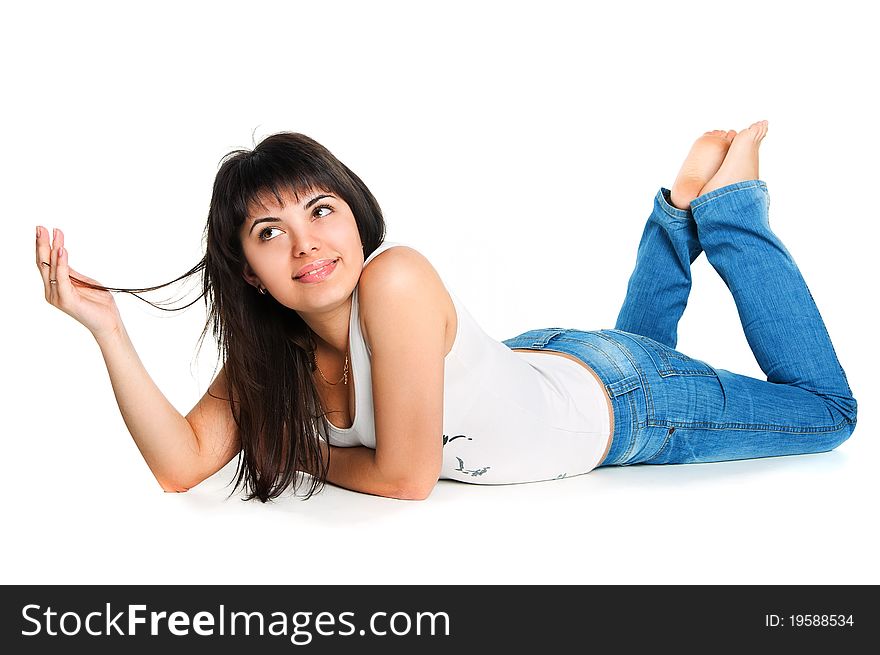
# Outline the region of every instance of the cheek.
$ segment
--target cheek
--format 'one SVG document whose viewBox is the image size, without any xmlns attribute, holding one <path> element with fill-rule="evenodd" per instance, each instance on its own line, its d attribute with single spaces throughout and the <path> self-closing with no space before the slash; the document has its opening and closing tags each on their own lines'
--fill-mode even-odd
<svg viewBox="0 0 880 655">
<path fill-rule="evenodd" d="M 278 271 L 279 266 L 278 262 L 282 255 L 283 248 L 271 247 L 268 244 L 261 248 L 249 248 L 245 253 L 249 268 L 257 275 L 263 277 L 272 277 L 274 273 Z"/>
</svg>

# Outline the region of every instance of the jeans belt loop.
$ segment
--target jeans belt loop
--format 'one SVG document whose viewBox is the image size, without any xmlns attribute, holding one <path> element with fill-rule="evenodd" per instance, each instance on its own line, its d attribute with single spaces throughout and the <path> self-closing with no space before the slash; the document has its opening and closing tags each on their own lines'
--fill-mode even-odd
<svg viewBox="0 0 880 655">
<path fill-rule="evenodd" d="M 534 341 L 531 347 L 534 348 L 543 348 L 554 338 L 565 331 L 565 328 L 547 328 L 550 332 L 544 335 L 540 338 Z"/>
</svg>

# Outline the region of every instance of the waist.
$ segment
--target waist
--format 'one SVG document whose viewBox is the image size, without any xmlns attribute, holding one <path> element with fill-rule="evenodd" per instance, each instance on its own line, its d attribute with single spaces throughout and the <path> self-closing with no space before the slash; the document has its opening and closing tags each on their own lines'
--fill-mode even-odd
<svg viewBox="0 0 880 655">
<path fill-rule="evenodd" d="M 614 433 L 614 413 L 611 398 L 606 389 L 603 381 L 593 369 L 580 359 L 566 352 L 551 350 L 544 348 L 540 349 L 522 348 L 511 348 L 511 350 L 532 353 L 544 353 L 563 357 L 578 364 L 586 370 L 595 380 L 604 397 L 609 419 L 609 433 L 606 445 L 600 461 L 604 460 L 610 450 Z"/>
</svg>

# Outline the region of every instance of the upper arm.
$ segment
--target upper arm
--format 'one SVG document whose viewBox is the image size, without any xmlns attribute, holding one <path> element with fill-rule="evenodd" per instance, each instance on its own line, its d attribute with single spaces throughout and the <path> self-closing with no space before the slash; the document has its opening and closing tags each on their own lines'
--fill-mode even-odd
<svg viewBox="0 0 880 655">
<path fill-rule="evenodd" d="M 227 383 L 224 366 L 215 378 L 204 395 L 186 417 L 196 436 L 198 446 L 197 457 L 190 463 L 182 481 L 187 489 L 198 484 L 224 467 L 240 450 L 240 440 L 237 426 L 234 420 L 228 399 Z"/>
<path fill-rule="evenodd" d="M 416 250 L 406 247 L 394 247 L 376 257 L 364 268 L 359 285 L 359 300 L 364 320 L 365 334 L 371 349 L 372 384 L 376 437 L 376 464 L 380 471 L 391 479 L 399 480 L 403 488 L 418 495 L 427 496 L 438 480 L 442 465 L 442 443 L 446 315 L 443 300 L 445 287 L 431 264 Z"/>
</svg>

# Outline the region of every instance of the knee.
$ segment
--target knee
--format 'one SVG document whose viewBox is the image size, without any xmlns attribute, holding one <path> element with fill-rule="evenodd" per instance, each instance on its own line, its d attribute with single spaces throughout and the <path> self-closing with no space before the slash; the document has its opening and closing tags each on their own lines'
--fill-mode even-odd
<svg viewBox="0 0 880 655">
<path fill-rule="evenodd" d="M 851 426 L 850 435 L 857 421 L 857 414 L 858 404 L 856 400 L 851 394 L 847 396 L 842 396 L 826 397 L 826 402 L 830 402 L 830 408 L 834 414 L 838 416 Z"/>
<path fill-rule="evenodd" d="M 853 430 L 857 421 L 857 412 L 858 404 L 856 399 L 851 395 L 846 404 L 845 415 L 846 419 L 852 424 Z"/>
<path fill-rule="evenodd" d="M 856 419 L 857 417 L 854 409 L 851 416 L 847 418 L 847 422 L 841 429 L 836 432 L 834 437 L 829 446 L 828 450 L 833 450 L 842 444 L 850 438 L 854 431 L 856 426 Z"/>
</svg>

